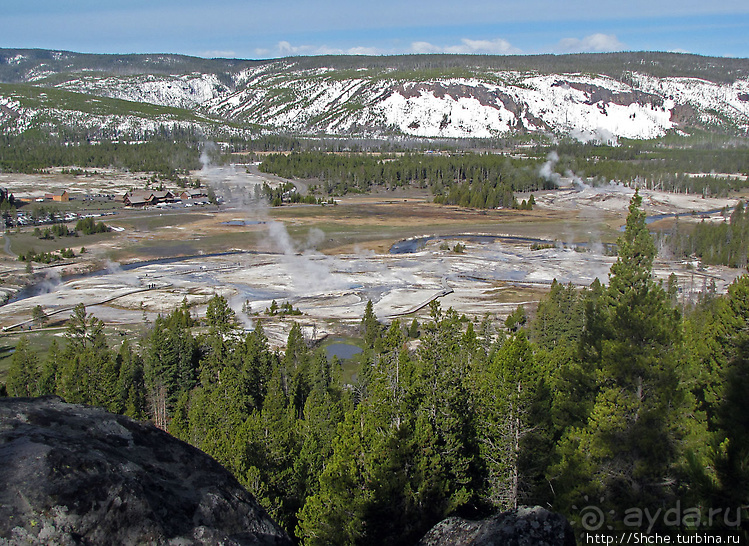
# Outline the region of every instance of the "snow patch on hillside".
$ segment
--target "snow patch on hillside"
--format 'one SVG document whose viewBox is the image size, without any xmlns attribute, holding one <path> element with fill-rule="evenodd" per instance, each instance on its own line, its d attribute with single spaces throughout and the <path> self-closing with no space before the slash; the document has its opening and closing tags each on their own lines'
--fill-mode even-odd
<svg viewBox="0 0 749 546">
<path fill-rule="evenodd" d="M 474 80 L 442 80 L 419 86 L 416 92 L 407 85 L 405 91 L 397 90 L 371 107 L 369 113 L 374 118 L 383 118 L 387 126 L 408 135 L 425 137 L 486 138 L 502 135 L 516 129 L 535 131 L 552 130 L 565 133 L 576 132 L 583 137 L 611 140 L 617 137 L 636 138 L 654 138 L 673 128 L 670 111 L 674 101 L 668 101 L 663 105 L 637 103 L 621 104 L 600 101 L 593 103 L 589 92 L 559 82 L 559 76 L 537 76 L 524 79 L 517 83 L 500 85 Z M 610 79 L 575 77 L 573 83 L 601 88 L 614 93 L 631 93 L 632 89 Z M 462 89 L 467 96 L 460 96 L 453 92 L 443 92 L 447 89 Z"/>
<path fill-rule="evenodd" d="M 466 138 L 496 138 L 516 131 L 568 134 L 580 139 L 614 143 L 620 138 L 651 139 L 679 129 L 684 123 L 725 128 L 730 132 L 749 133 L 749 80 L 741 80 L 729 85 L 692 78 L 659 78 L 631 73 L 622 81 L 603 75 L 569 74 L 541 74 L 524 72 L 497 71 L 468 78 L 437 78 L 429 80 L 409 80 L 389 75 L 387 70 L 362 70 L 347 74 L 326 67 L 302 71 L 292 62 L 280 61 L 243 69 L 220 79 L 216 74 L 113 76 L 81 74 L 57 86 L 70 91 L 185 109 L 230 120 L 288 132 L 334 134 L 397 134 L 421 137 Z M 51 74 L 42 62 L 28 78 L 36 81 Z"/>
<path fill-rule="evenodd" d="M 475 98 L 464 97 L 454 98 L 448 95 L 439 99 L 433 91 L 421 91 L 418 96 L 407 98 L 396 92 L 380 103 L 374 110 L 374 114 L 381 113 L 387 126 L 397 128 L 400 132 L 414 136 L 429 137 L 434 136 L 456 138 L 489 138 L 508 132 L 515 119 L 513 114 L 501 107 L 483 105 Z"/>
<path fill-rule="evenodd" d="M 27 56 L 23 55 L 24 54 L 21 54 L 14 56 L 6 59 L 7 64 L 12 65 L 17 65 L 27 59 Z"/>
<path fill-rule="evenodd" d="M 18 134 L 30 128 L 37 114 L 34 110 L 25 108 L 21 106 L 20 102 L 10 97 L 0 96 L 0 130 L 14 134 Z"/>
<path fill-rule="evenodd" d="M 423 137 L 484 138 L 500 136 L 515 130 L 544 131 L 573 134 L 584 140 L 592 139 L 615 142 L 619 138 L 656 138 L 677 127 L 671 112 L 682 95 L 664 94 L 657 89 L 638 84 L 634 87 L 605 76 L 587 76 L 578 74 L 542 75 L 507 72 L 493 74 L 484 78 L 447 78 L 424 82 L 395 80 L 359 73 L 359 77 L 348 79 L 331 78 L 329 70 L 274 72 L 245 70 L 236 80 L 246 81 L 247 85 L 235 93 L 214 98 L 204 104 L 205 111 L 231 119 L 238 119 L 267 126 L 303 132 L 347 133 L 355 128 Z M 725 92 L 718 85 L 703 92 L 714 95 Z M 737 99 L 730 108 L 745 108 L 748 104 Z"/>
<path fill-rule="evenodd" d="M 600 101 L 592 103 L 592 94 L 568 84 L 601 88 L 615 93 L 624 94 L 634 92 L 632 88 L 610 78 L 598 77 L 594 78 L 581 76 L 567 77 L 561 82 L 559 76 L 537 76 L 524 81 L 525 86 L 516 87 L 519 101 L 526 105 L 530 112 L 558 132 L 567 133 L 576 131 L 582 135 L 613 135 L 617 137 L 650 139 L 661 136 L 674 127 L 670 111 L 673 106 L 673 101 L 667 101 L 662 107 L 652 103 L 631 102 L 628 104 L 618 104 L 614 102 Z"/>
<path fill-rule="evenodd" d="M 674 103 L 689 105 L 695 109 L 703 123 L 720 123 L 720 116 L 724 116 L 744 132 L 749 132 L 749 80 L 738 80 L 731 84 L 720 84 L 696 78 L 658 78 L 636 74 L 634 76 L 636 84 L 640 89 L 666 97 Z M 716 113 L 721 114 L 716 118 Z"/>
<path fill-rule="evenodd" d="M 196 75 L 168 76 L 158 76 L 150 75 L 125 78 L 119 77 L 90 77 L 68 81 L 57 86 L 62 89 L 82 93 L 91 94 L 136 102 L 143 102 L 163 106 L 168 106 L 186 109 L 194 109 L 206 102 L 227 93 L 227 88 L 221 83 L 215 75 L 198 74 Z"/>
</svg>

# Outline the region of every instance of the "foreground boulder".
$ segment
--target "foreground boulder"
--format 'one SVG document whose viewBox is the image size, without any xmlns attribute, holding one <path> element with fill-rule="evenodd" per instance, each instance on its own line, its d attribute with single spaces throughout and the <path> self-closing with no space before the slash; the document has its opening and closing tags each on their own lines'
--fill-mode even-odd
<svg viewBox="0 0 749 546">
<path fill-rule="evenodd" d="M 574 533 L 568 521 L 562 516 L 537 506 L 535 507 L 523 507 L 482 520 L 472 521 L 456 517 L 447 518 L 431 529 L 420 542 L 419 546 L 556 546 L 575 546 Z"/>
<path fill-rule="evenodd" d="M 286 545 L 292 542 L 233 476 L 213 459 L 200 451 L 156 428 L 95 408 L 65 403 L 56 396 L 34 399 L 0 399 L 0 544 L 163 544 Z"/>
</svg>

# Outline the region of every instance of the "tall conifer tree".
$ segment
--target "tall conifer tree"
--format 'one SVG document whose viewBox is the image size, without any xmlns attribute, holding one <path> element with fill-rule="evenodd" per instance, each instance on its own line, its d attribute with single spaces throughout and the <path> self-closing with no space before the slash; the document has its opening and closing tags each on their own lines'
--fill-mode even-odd
<svg viewBox="0 0 749 546">
<path fill-rule="evenodd" d="M 645 223 L 645 214 L 640 208 L 642 199 L 637 191 L 631 201 L 625 231 L 618 241 L 619 257 L 611 269 L 609 285 L 604 296 L 593 303 L 586 311 L 586 327 L 581 346 L 582 360 L 595 375 L 592 409 L 579 425 L 571 427 L 558 446 L 559 464 L 552 471 L 557 491 L 567 492 L 556 499 L 559 508 L 569 510 L 572 504 L 584 505 L 583 494 L 599 499 L 620 518 L 625 507 L 659 507 L 672 496 L 675 479 L 675 466 L 680 450 L 685 395 L 680 383 L 679 352 L 681 333 L 681 316 L 672 306 L 668 294 L 651 276 L 656 250 Z"/>
</svg>

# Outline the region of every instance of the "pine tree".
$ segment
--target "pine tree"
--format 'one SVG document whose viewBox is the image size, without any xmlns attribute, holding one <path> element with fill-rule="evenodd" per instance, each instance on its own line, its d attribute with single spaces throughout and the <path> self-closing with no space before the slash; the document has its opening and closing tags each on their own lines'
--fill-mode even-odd
<svg viewBox="0 0 749 546">
<path fill-rule="evenodd" d="M 401 431 L 391 426 L 380 426 L 377 418 L 370 412 L 371 408 L 361 405 L 355 410 L 347 414 L 332 445 L 332 453 L 320 477 L 320 488 L 318 493 L 308 497 L 299 515 L 298 535 L 308 545 L 341 544 L 413 544 L 413 537 L 404 535 L 407 512 L 404 508 L 404 492 L 405 472 L 399 447 L 407 443 L 400 440 Z"/>
<path fill-rule="evenodd" d="M 12 358 L 8 374 L 6 386 L 8 396 L 17 397 L 27 397 L 36 396 L 38 392 L 37 383 L 39 379 L 38 358 L 30 347 L 30 343 L 28 337 L 24 335 L 19 340 Z"/>
<path fill-rule="evenodd" d="M 745 420 L 749 407 L 749 275 L 743 275 L 729 287 L 728 294 L 718 312 L 716 336 L 726 353 L 725 364 L 715 372 L 720 378 L 718 394 L 711 403 L 714 428 L 712 443 L 712 466 L 714 474 L 704 494 L 709 505 L 720 510 L 731 510 L 731 520 L 740 520 L 744 539 L 749 538 L 749 526 L 747 522 L 749 499 L 749 426 Z"/>
<path fill-rule="evenodd" d="M 39 304 L 33 308 L 32 312 L 32 316 L 33 320 L 38 328 L 42 328 L 48 322 L 49 318 L 44 311 L 44 309 Z"/>
<path fill-rule="evenodd" d="M 206 314 L 206 321 L 208 325 L 208 333 L 202 340 L 204 356 L 200 363 L 200 382 L 204 385 L 221 381 L 221 374 L 228 361 L 232 359 L 234 352 L 239 340 L 239 333 L 236 315 L 229 306 L 227 301 L 223 296 L 215 295 L 209 302 Z"/>
<path fill-rule="evenodd" d="M 477 356 L 476 339 L 471 347 L 464 343 L 461 320 L 451 308 L 443 315 L 437 306 L 433 306 L 434 330 L 426 335 L 420 349 L 414 371 L 415 409 L 417 422 L 423 423 L 423 428 L 416 427 L 415 436 L 422 435 L 428 445 L 422 445 L 417 441 L 414 449 L 418 453 L 439 452 L 440 463 L 436 465 L 430 463 L 426 466 L 436 471 L 436 475 L 425 475 L 423 479 L 434 484 L 427 487 L 434 493 L 441 492 L 429 499 L 423 499 L 422 505 L 427 513 L 426 519 L 438 520 L 461 507 L 473 503 L 476 499 L 478 485 L 476 433 L 470 379 L 470 370 Z"/>
<path fill-rule="evenodd" d="M 368 348 L 373 349 L 375 348 L 375 343 L 380 335 L 381 327 L 373 310 L 373 305 L 371 300 L 368 300 L 362 320 L 361 325 L 365 344 Z"/>
<path fill-rule="evenodd" d="M 114 410 L 118 404 L 117 383 L 119 372 L 114 356 L 107 346 L 103 322 L 91 314 L 87 314 L 84 304 L 78 304 L 74 309 L 68 324 L 65 336 L 67 343 L 62 355 L 57 392 L 69 402 L 99 405 Z"/>
<path fill-rule="evenodd" d="M 486 493 L 487 500 L 493 507 L 506 510 L 515 508 L 527 498 L 531 477 L 524 475 L 524 470 L 521 466 L 521 452 L 527 437 L 540 424 L 531 420 L 533 406 L 539 397 L 545 394 L 541 389 L 545 376 L 540 364 L 534 360 L 531 346 L 522 330 L 504 342 L 483 376 L 478 378 L 478 434 L 481 458 L 487 474 Z"/>
<path fill-rule="evenodd" d="M 138 420 L 144 419 L 146 415 L 146 393 L 142 360 L 139 354 L 135 353 L 126 339 L 120 348 L 117 358 L 119 373 L 117 389 L 118 393 L 118 412 Z"/>
<path fill-rule="evenodd" d="M 206 313 L 206 321 L 208 325 L 210 334 L 227 334 L 237 327 L 237 322 L 236 315 L 229 305 L 226 299 L 222 296 L 218 295 L 214 295 L 209 301 Z"/>
<path fill-rule="evenodd" d="M 640 210 L 641 198 L 637 192 L 631 202 L 625 231 L 618 241 L 619 257 L 611 269 L 610 281 L 604 298 L 592 300 L 586 311 L 586 327 L 581 346 L 583 370 L 596 370 L 592 409 L 584 420 L 568 430 L 558 447 L 559 464 L 552 471 L 557 491 L 562 492 L 556 504 L 564 509 L 581 500 L 583 494 L 600 496 L 611 507 L 655 507 L 671 497 L 675 480 L 675 465 L 681 449 L 685 396 L 680 380 L 681 319 L 677 310 L 672 307 L 668 295 L 652 277 L 652 264 L 657 252 L 645 224 L 645 213 Z"/>
<path fill-rule="evenodd" d="M 299 480 L 300 476 L 294 471 L 294 463 L 299 457 L 300 448 L 295 428 L 296 412 L 283 387 L 280 369 L 276 366 L 269 381 L 267 392 L 262 411 L 254 411 L 240 428 L 235 441 L 241 448 L 239 454 L 240 480 L 279 524 L 292 533 L 296 526 L 297 514 L 303 502 L 301 495 L 303 487 Z"/>
<path fill-rule="evenodd" d="M 584 323 L 584 316 L 583 297 L 571 283 L 564 285 L 554 279 L 548 295 L 539 302 L 535 317 L 530 326 L 530 338 L 538 347 L 549 351 L 564 345 L 575 345 L 579 339 Z"/>
<path fill-rule="evenodd" d="M 42 366 L 38 387 L 40 395 L 50 395 L 57 393 L 57 386 L 59 379 L 61 354 L 56 340 L 53 340 L 51 344 L 46 358 Z"/>
<path fill-rule="evenodd" d="M 188 391 L 194 387 L 197 381 L 198 355 L 197 343 L 181 318 L 174 319 L 174 314 L 166 318 L 157 317 L 147 343 L 144 353 L 144 380 L 149 408 L 148 412 L 158 427 L 166 429 L 169 419 L 176 404 L 182 393 Z"/>
<path fill-rule="evenodd" d="M 277 356 L 268 349 L 268 342 L 260 322 L 258 322 L 253 331 L 246 334 L 244 342 L 237 349 L 237 356 L 241 361 L 242 372 L 247 383 L 248 394 L 252 399 L 252 406 L 258 410 L 262 408 L 263 401 L 267 393 L 268 385 L 273 368 L 278 367 Z"/>
<path fill-rule="evenodd" d="M 294 462 L 294 471 L 303 490 L 302 498 L 306 498 L 319 492 L 320 484 L 319 480 L 327 462 L 332 454 L 333 440 L 336 436 L 338 426 L 343 420 L 343 406 L 340 399 L 343 395 L 340 386 L 331 388 L 331 384 L 325 385 L 318 381 L 305 404 L 303 418 L 296 422 L 296 434 L 299 438 L 300 446 L 299 456 Z"/>
</svg>

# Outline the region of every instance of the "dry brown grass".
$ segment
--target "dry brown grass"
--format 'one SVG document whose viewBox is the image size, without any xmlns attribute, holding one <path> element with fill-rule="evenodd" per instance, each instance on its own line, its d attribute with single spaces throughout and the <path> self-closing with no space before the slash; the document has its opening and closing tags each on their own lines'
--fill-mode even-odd
<svg viewBox="0 0 749 546">
<path fill-rule="evenodd" d="M 263 214 L 265 221 L 282 221 L 294 240 L 304 241 L 310 229 L 317 228 L 325 232 L 325 239 L 318 249 L 331 254 L 349 253 L 364 249 L 386 254 L 393 243 L 404 238 L 430 234 L 457 235 L 468 233 L 500 234 L 553 239 L 562 231 L 579 235 L 580 240 L 587 240 L 585 234 L 593 227 L 588 220 L 578 219 L 575 211 L 535 211 L 463 209 L 458 207 L 437 205 L 418 197 L 399 199 L 384 199 L 380 196 L 357 196 L 343 199 L 338 206 L 286 206 L 267 209 Z M 138 254 L 176 255 L 185 253 L 216 252 L 232 249 L 267 250 L 267 224 L 245 225 L 227 225 L 226 222 L 244 218 L 247 213 L 240 210 L 225 210 L 208 214 L 199 211 L 155 218 L 153 223 L 131 224 L 128 229 L 100 247 L 114 258 L 124 260 L 134 259 Z M 597 232 L 606 234 L 603 240 L 615 240 L 618 220 L 594 226 Z M 128 224 L 127 217 L 121 217 L 122 225 Z"/>
</svg>

